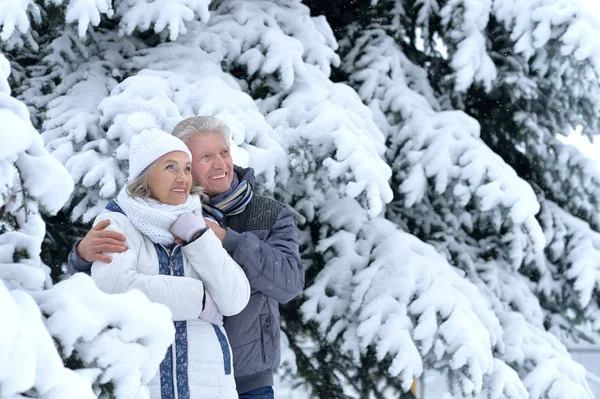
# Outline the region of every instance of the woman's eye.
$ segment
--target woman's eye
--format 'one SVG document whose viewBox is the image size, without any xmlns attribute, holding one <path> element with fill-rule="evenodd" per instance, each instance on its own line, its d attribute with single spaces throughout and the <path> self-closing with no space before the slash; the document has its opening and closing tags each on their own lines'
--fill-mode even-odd
<svg viewBox="0 0 600 399">
<path fill-rule="evenodd" d="M 170 164 L 166 166 L 165 169 L 173 169 L 174 167 L 174 165 Z"/>
<path fill-rule="evenodd" d="M 188 165 L 185 169 L 186 172 L 191 172 L 191 167 L 189 166 Z"/>
</svg>

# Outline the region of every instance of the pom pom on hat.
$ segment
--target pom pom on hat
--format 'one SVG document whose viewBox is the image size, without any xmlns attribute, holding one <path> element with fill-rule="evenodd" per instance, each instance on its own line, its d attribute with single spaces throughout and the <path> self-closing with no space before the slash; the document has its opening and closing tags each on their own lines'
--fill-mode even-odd
<svg viewBox="0 0 600 399">
<path fill-rule="evenodd" d="M 139 110 L 125 114 L 118 115 L 115 119 L 115 127 L 118 129 L 123 140 L 130 143 L 133 136 L 137 135 L 145 130 L 156 128 L 157 129 L 161 129 L 162 123 L 161 119 L 149 109 L 139 109 Z"/>
<path fill-rule="evenodd" d="M 143 129 L 139 133 L 132 136 L 129 148 L 129 173 L 128 180 L 131 181 L 141 174 L 144 170 L 160 157 L 170 152 L 181 151 L 187 154 L 191 162 L 192 156 L 190 151 L 183 141 L 170 134 L 165 132 L 157 127 L 153 127 L 149 119 L 130 120 L 133 122 L 140 122 L 139 126 Z M 130 123 L 128 127 L 132 132 L 135 128 L 135 123 Z"/>
</svg>

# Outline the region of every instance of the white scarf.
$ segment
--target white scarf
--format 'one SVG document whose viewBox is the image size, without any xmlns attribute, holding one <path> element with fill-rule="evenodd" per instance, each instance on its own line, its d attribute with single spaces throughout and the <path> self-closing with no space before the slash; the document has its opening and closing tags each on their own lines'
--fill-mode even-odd
<svg viewBox="0 0 600 399">
<path fill-rule="evenodd" d="M 185 203 L 178 205 L 172 205 L 164 204 L 150 198 L 145 199 L 132 197 L 127 191 L 126 187 L 123 187 L 118 196 L 116 201 L 132 224 L 155 243 L 167 245 L 174 243 L 174 237 L 170 230 L 171 225 L 184 213 L 197 211 L 202 207 L 199 195 L 189 195 Z"/>
</svg>

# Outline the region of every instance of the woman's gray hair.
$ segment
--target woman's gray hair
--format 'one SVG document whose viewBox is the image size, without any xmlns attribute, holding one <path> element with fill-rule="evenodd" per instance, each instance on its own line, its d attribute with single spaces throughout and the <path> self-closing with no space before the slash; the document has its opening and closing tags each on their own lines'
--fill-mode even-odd
<svg viewBox="0 0 600 399">
<path fill-rule="evenodd" d="M 151 191 L 148 184 L 148 176 L 150 172 L 151 164 L 136 177 L 127 184 L 127 191 L 132 197 L 137 198 L 141 198 L 145 199 L 151 197 Z M 204 193 L 202 186 L 193 184 L 191 188 L 190 195 L 200 195 L 203 200 Z"/>
<path fill-rule="evenodd" d="M 212 116 L 193 116 L 185 119 L 178 123 L 172 131 L 172 135 L 180 139 L 187 145 L 189 137 L 195 134 L 216 131 L 222 133 L 228 145 L 230 145 L 230 129 L 224 122 L 217 118 Z"/>
</svg>

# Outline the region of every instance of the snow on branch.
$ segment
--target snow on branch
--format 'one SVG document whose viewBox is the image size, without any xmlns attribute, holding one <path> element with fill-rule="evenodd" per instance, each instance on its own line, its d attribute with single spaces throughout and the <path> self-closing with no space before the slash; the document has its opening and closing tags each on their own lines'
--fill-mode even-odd
<svg viewBox="0 0 600 399">
<path fill-rule="evenodd" d="M 534 115 L 519 113 L 515 115 L 515 119 L 524 133 L 525 141 L 525 150 L 532 163 L 532 168 L 536 174 L 536 179 L 539 185 L 543 187 L 552 201 L 561 204 L 561 207 L 587 221 L 597 230 L 600 226 L 600 215 L 597 210 L 600 206 L 600 169 L 597 164 L 585 156 L 577 149 L 561 142 L 555 137 L 555 133 L 539 123 Z"/>
<path fill-rule="evenodd" d="M 11 71 L 10 64 L 3 54 L 0 54 L 0 93 L 8 95 L 12 94 L 11 93 L 11 89 L 8 83 L 8 79 L 10 75 Z"/>
<path fill-rule="evenodd" d="M 284 97 L 274 99 L 281 102 L 278 108 L 270 112 L 271 98 L 259 103 L 265 107 L 266 119 L 279 135 L 284 147 L 288 149 L 290 166 L 292 170 L 293 188 L 287 194 L 292 196 L 295 207 L 312 221 L 323 199 L 336 202 L 348 198 L 357 199 L 364 207 L 370 217 L 376 217 L 393 197 L 389 186 L 390 170 L 383 160 L 383 136 L 373 122 L 371 113 L 360 101 L 356 93 L 346 86 L 333 84 L 315 66 L 307 65 L 311 79 L 296 83 Z"/>
<path fill-rule="evenodd" d="M 503 65 L 495 65 L 491 55 L 496 46 L 508 45 L 526 63 L 530 62 L 535 75 L 551 77 L 572 68 L 572 63 L 577 63 L 577 69 L 585 71 L 584 75 L 594 74 L 600 77 L 600 45 L 595 38 L 600 34 L 599 19 L 587 7 L 586 2 L 575 0 L 533 0 L 529 1 L 471 0 L 452 0 L 441 3 L 431 0 L 417 0 L 418 13 L 415 20 L 418 26 L 426 35 L 426 40 L 444 47 L 448 51 L 447 59 L 453 71 L 454 89 L 458 92 L 465 92 L 475 83 L 480 83 L 487 92 L 497 83 L 498 69 Z M 497 40 L 503 36 L 497 25 L 505 29 L 512 43 L 501 43 Z M 437 26 L 430 26 L 430 21 L 434 18 L 439 18 L 441 23 Z M 499 56 L 506 57 L 506 53 Z M 549 57 L 553 58 L 551 63 Z"/>
<path fill-rule="evenodd" d="M 99 290 L 89 276 L 79 273 L 48 290 L 32 293 L 43 314 L 48 331 L 54 338 L 65 361 L 71 364 L 81 364 L 78 372 L 88 377 L 96 395 L 102 397 L 106 395 L 119 399 L 134 398 L 147 398 L 146 385 L 156 373 L 169 345 L 173 342 L 175 333 L 170 311 L 165 306 L 150 302 L 146 296 L 136 289 L 123 294 L 108 295 Z"/>
<path fill-rule="evenodd" d="M 516 312 L 496 310 L 504 331 L 503 337 L 506 347 L 505 357 L 507 364 L 514 366 L 527 389 L 530 398 L 536 398 L 559 399 L 567 397 L 577 399 L 591 399 L 593 395 L 588 384 L 584 367 L 573 360 L 565 347 L 557 338 L 542 327 L 535 326 L 527 322 L 522 314 Z"/>
<path fill-rule="evenodd" d="M 350 75 L 350 81 L 355 85 L 363 100 L 386 118 L 375 119 L 381 128 L 389 137 L 390 147 L 388 155 L 399 185 L 396 189 L 403 195 L 404 206 L 410 207 L 427 197 L 446 196 L 458 213 L 463 213 L 466 206 L 474 208 L 473 215 L 461 221 L 467 230 L 480 229 L 483 234 L 494 236 L 503 235 L 499 245 L 506 248 L 506 255 L 516 269 L 524 262 L 538 261 L 545 244 L 544 236 L 535 216 L 540 209 L 533 189 L 523 180 L 519 178 L 513 169 L 479 139 L 479 123 L 461 111 L 436 111 L 429 105 L 431 101 L 412 88 L 414 80 L 409 74 L 414 68 L 402 53 L 393 39 L 380 30 L 373 30 L 362 35 L 355 43 L 355 47 L 348 51 L 346 59 Z"/>
<path fill-rule="evenodd" d="M 73 371 L 64 367 L 62 360 L 54 345 L 53 339 L 48 332 L 42 321 L 42 316 L 36 303 L 23 289 L 8 290 L 0 277 L 0 318 L 2 322 L 2 330 L 0 334 L 0 385 L 2 389 L 2 396 L 7 398 L 30 397 L 28 392 L 35 392 L 38 398 L 91 399 L 96 398 L 89 384 L 79 375 Z"/>
<path fill-rule="evenodd" d="M 205 39 L 203 46 L 207 52 L 227 52 L 221 54 L 223 59 L 230 58 L 245 68 L 250 77 L 257 75 L 262 79 L 275 78 L 284 90 L 288 90 L 296 80 L 306 78 L 307 72 L 305 65 L 315 65 L 329 77 L 331 66 L 339 66 L 340 60 L 336 53 L 337 43 L 331 29 L 322 16 L 318 17 L 310 17 L 310 9 L 297 1 L 290 1 L 279 4 L 267 1 L 230 0 L 221 2 L 212 15 L 209 24 L 209 31 L 218 37 L 223 46 L 215 47 L 214 40 Z"/>
<path fill-rule="evenodd" d="M 600 234 L 590 228 L 589 224 L 566 212 L 554 203 L 545 200 L 539 218 L 543 227 L 548 243 L 546 251 L 548 259 L 555 267 L 548 275 L 542 276 L 537 288 L 546 300 L 554 302 L 554 306 L 584 312 L 591 310 L 590 305 L 593 298 L 600 290 Z"/>
<path fill-rule="evenodd" d="M 8 61 L 0 54 L 0 128 L 0 178 L 0 242 L 4 248 L 0 257 L 0 263 L 4 265 L 0 270 L 0 277 L 10 282 L 9 289 L 24 287 L 31 289 L 40 289 L 44 284 L 46 276 L 39 257 L 41 245 L 45 232 L 45 227 L 40 214 L 41 210 L 53 214 L 59 211 L 73 190 L 73 181 L 61 164 L 46 151 L 41 137 L 33 127 L 29 119 L 29 113 L 25 105 L 11 96 L 7 80 L 10 69 Z M 21 266 L 20 259 L 25 266 Z"/>
<path fill-rule="evenodd" d="M 113 0 L 52 0 L 50 4 L 57 7 L 64 7 L 65 22 L 76 24 L 79 37 L 84 37 L 90 26 L 96 27 L 100 24 L 102 16 L 118 19 L 123 33 L 129 35 L 135 30 L 146 31 L 152 29 L 157 33 L 168 30 L 170 40 L 176 40 L 179 35 L 187 33 L 186 24 L 197 17 L 205 24 L 210 17 L 209 8 L 211 0 L 127 0 L 119 1 L 113 10 Z M 0 5 L 0 39 L 6 41 L 17 31 L 23 34 L 30 30 L 30 14 L 38 23 L 42 22 L 42 14 L 38 5 L 34 0 L 1 0 Z"/>
<path fill-rule="evenodd" d="M 68 3 L 65 15 L 65 19 L 67 23 L 77 23 L 79 37 L 84 37 L 90 24 L 93 26 L 98 26 L 101 19 L 101 14 L 105 14 L 107 17 L 112 18 L 114 12 L 112 8 L 112 0 L 70 0 Z"/>
<path fill-rule="evenodd" d="M 313 65 L 299 53 L 291 57 L 288 47 L 284 53 L 277 54 L 278 58 L 290 60 L 296 57 L 295 62 L 300 69 L 295 70 L 294 77 L 281 87 L 279 79 L 274 83 L 272 75 L 254 75 L 246 77 L 251 90 L 265 90 L 270 94 L 274 84 L 279 87 L 277 95 L 263 95 L 256 103 L 274 132 L 277 141 L 288 154 L 286 161 L 289 177 L 285 174 L 277 177 L 278 185 L 287 189 L 278 192 L 309 220 L 313 220 L 321 202 L 326 199 L 336 203 L 347 198 L 355 199 L 367 209 L 370 218 L 380 214 L 385 203 L 391 201 L 392 195 L 389 185 L 390 171 L 382 158 L 384 150 L 382 133 L 372 121 L 373 116 L 360 100 L 353 90 L 344 85 L 336 85 L 327 78 L 328 70 L 323 70 L 321 65 Z M 214 46 L 211 52 L 207 43 L 198 43 L 212 56 L 237 59 L 237 54 L 243 56 L 245 46 L 254 46 L 253 40 L 261 40 L 259 35 L 282 34 L 300 42 L 298 49 L 308 49 L 308 42 L 327 55 L 331 49 L 322 35 L 323 29 L 315 36 L 309 19 L 304 20 L 306 34 L 301 24 L 294 22 L 300 18 L 291 11 L 299 11 L 299 15 L 308 17 L 308 10 L 294 2 L 284 5 L 267 2 L 246 2 L 235 0 L 227 2 L 212 15 L 210 26 L 210 32 L 227 31 L 231 36 L 232 28 L 243 22 L 244 39 L 241 50 L 236 41 L 223 40 L 222 47 Z M 236 18 L 225 17 L 226 10 L 231 11 Z M 340 62 L 327 57 L 327 64 Z M 228 49 L 240 49 L 237 53 Z M 302 40 L 307 42 L 305 47 Z"/>
<path fill-rule="evenodd" d="M 321 272 L 312 286 L 306 290 L 307 301 L 302 305 L 304 318 L 316 321 L 332 343 L 338 336 L 344 336 L 341 349 L 356 356 L 373 345 L 379 360 L 391 356 L 390 374 L 400 377 L 404 390 L 409 387 L 413 379 L 418 378 L 424 367 L 438 369 L 455 381 L 454 394 L 463 397 L 473 397 L 483 391 L 487 392 L 490 384 L 500 388 L 497 398 L 504 392 L 511 398 L 524 398 L 524 387 L 513 371 L 499 359 L 494 359 L 494 353 L 503 349 L 501 326 L 487 300 L 481 295 L 476 287 L 461 276 L 436 251 L 413 236 L 400 231 L 389 221 L 377 218 L 355 233 L 344 231 L 333 232 L 321 241 L 317 249 L 328 261 L 328 266 Z M 342 218 L 342 225 L 357 214 L 353 212 L 344 218 L 336 209 L 325 209 L 320 215 L 324 216 L 323 224 Z"/>
<path fill-rule="evenodd" d="M 496 235 L 504 231 L 508 258 L 516 269 L 524 262 L 536 261 L 545 246 L 545 241 L 542 230 L 534 216 L 539 212 L 539 204 L 532 188 L 523 180 L 518 177 L 515 171 L 477 137 L 479 129 L 476 121 L 459 111 L 445 111 L 440 113 L 426 112 L 411 115 L 407 122 L 393 138 L 392 152 L 396 161 L 393 167 L 397 172 L 401 183 L 399 189 L 405 196 L 405 206 L 409 207 L 426 196 L 449 195 L 457 208 L 463 208 L 468 205 L 475 207 L 480 215 L 470 223 L 465 221 L 467 228 L 480 228 L 486 234 Z"/>
<path fill-rule="evenodd" d="M 7 41 L 17 31 L 23 34 L 29 30 L 30 24 L 28 14 L 28 8 L 32 7 L 32 12 L 39 13 L 38 5 L 32 0 L 4 0 L 0 2 L 0 26 L 2 29 L 0 32 L 0 39 L 3 41 Z"/>
<path fill-rule="evenodd" d="M 545 49 L 550 42 L 555 42 L 560 50 L 560 54 L 564 57 L 572 56 L 579 62 L 587 60 L 599 76 L 600 74 L 600 44 L 596 39 L 600 33 L 600 30 L 597 17 L 593 16 L 582 2 L 575 0 L 535 0 L 524 2 L 494 1 L 493 12 L 494 16 L 502 23 L 511 34 L 511 38 L 515 43 L 515 50 L 529 59 L 546 53 Z"/>
<path fill-rule="evenodd" d="M 570 389 L 573 393 L 573 397 L 590 399 L 591 395 L 585 379 L 585 370 L 571 358 L 564 345 L 546 327 L 548 310 L 542 308 L 535 291 L 535 285 L 528 277 L 515 273 L 502 261 L 487 261 L 475 260 L 474 268 L 466 273 L 468 277 L 490 303 L 493 310 L 499 319 L 503 333 L 501 339 L 502 343 L 496 356 L 517 372 L 527 389 L 530 397 L 558 399 L 565 396 Z M 496 382 L 493 376 L 489 381 L 490 390 L 494 393 Z M 547 281 L 543 276 L 539 286 L 544 287 Z M 561 336 L 568 336 L 560 330 Z M 573 329 L 572 325 L 568 328 Z"/>
<path fill-rule="evenodd" d="M 124 183 L 126 179 L 114 158 L 115 144 L 106 140 L 106 128 L 100 122 L 99 102 L 108 96 L 117 83 L 118 75 L 114 77 L 115 71 L 122 67 L 123 57 L 133 56 L 138 42 L 118 37 L 116 33 L 91 33 L 91 38 L 86 44 L 80 43 L 73 33 L 66 32 L 54 40 L 50 45 L 50 50 L 39 67 L 53 71 L 47 75 L 29 80 L 29 85 L 22 88 L 22 97 L 26 97 L 32 108 L 39 109 L 43 131 L 42 135 L 48 149 L 54 157 L 64 164 L 72 177 L 77 183 L 76 193 L 73 198 L 81 199 L 73 214 L 73 221 L 83 216 L 86 222 L 94 218 Z M 87 189 L 99 185 L 98 191 Z M 89 208 L 95 209 L 89 214 L 85 214 Z"/>
<path fill-rule="evenodd" d="M 496 68 L 487 51 L 486 29 L 489 19 L 492 4 L 492 0 L 452 0 L 446 2 L 439 12 L 442 24 L 449 33 L 446 39 L 451 48 L 450 63 L 455 72 L 455 90 L 459 92 L 466 92 L 473 83 L 481 83 L 486 90 L 490 91 L 497 76 Z"/>
<path fill-rule="evenodd" d="M 23 34 L 27 33 L 30 28 L 30 15 L 38 24 L 42 22 L 42 13 L 39 5 L 33 0 L 2 0 L 0 3 L 0 27 L 2 27 L 2 31 L 0 31 L 0 39 L 4 41 L 8 41 L 14 33 L 19 32 Z M 102 13 L 109 17 L 113 17 L 112 0 L 53 0 L 49 3 L 53 6 L 59 7 L 66 4 L 65 19 L 66 23 L 77 23 L 79 37 L 84 37 L 90 24 L 95 27 L 99 25 Z"/>
<path fill-rule="evenodd" d="M 146 31 L 152 28 L 156 33 L 160 33 L 167 28 L 169 35 L 169 39 L 173 41 L 177 39 L 179 35 L 187 33 L 186 23 L 188 23 L 198 16 L 204 24 L 208 21 L 210 16 L 209 7 L 211 0 L 126 0 L 118 2 L 115 12 L 116 16 L 120 17 L 120 26 L 123 33 L 129 35 L 135 30 Z"/>
</svg>

